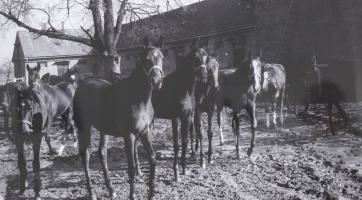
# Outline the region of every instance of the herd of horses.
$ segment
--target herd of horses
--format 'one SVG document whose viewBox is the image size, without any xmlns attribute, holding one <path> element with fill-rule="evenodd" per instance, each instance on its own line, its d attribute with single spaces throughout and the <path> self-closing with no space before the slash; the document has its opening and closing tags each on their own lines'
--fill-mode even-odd
<svg viewBox="0 0 362 200">
<path fill-rule="evenodd" d="M 179 136 L 180 125 L 182 153 L 181 160 L 182 174 L 186 174 L 186 154 L 189 132 L 191 136 L 192 157 L 199 148 L 200 166 L 205 169 L 206 165 L 204 159 L 202 114 L 206 112 L 208 116 L 208 127 L 207 134 L 209 143 L 208 156 L 208 163 L 212 163 L 213 118 L 216 110 L 220 136 L 220 145 L 224 143 L 222 129 L 224 107 L 229 107 L 232 111 L 232 121 L 236 144 L 236 156 L 240 159 L 239 146 L 239 113 L 245 109 L 250 117 L 252 137 L 247 153 L 249 157 L 253 151 L 257 120 L 255 115 L 256 97 L 261 96 L 265 101 L 266 125 L 269 129 L 269 102 L 272 102 L 272 127 L 277 128 L 276 115 L 277 100 L 280 99 L 280 123 L 283 124 L 283 99 L 293 92 L 296 96 L 307 91 L 306 77 L 300 75 L 310 71 L 317 72 L 315 56 L 303 59 L 303 65 L 285 69 L 282 65 L 263 62 L 261 52 L 254 56 L 251 52 L 238 68 L 221 70 L 217 61 L 217 53 L 210 54 L 207 42 L 192 41 L 190 52 L 185 56 L 181 65 L 173 72 L 165 76 L 163 70 L 163 56 L 162 52 L 163 40 L 162 35 L 156 44 L 150 44 L 148 37 L 144 38 L 140 61 L 130 76 L 124 77 L 113 72 L 109 80 L 95 76 L 76 81 L 75 72 L 68 71 L 62 78 L 47 74 L 40 78 L 40 66 L 33 68 L 27 67 L 29 81 L 28 86 L 24 83 L 9 83 L 0 89 L 6 133 L 15 144 L 18 152 L 18 166 L 20 173 L 20 195 L 26 190 L 26 179 L 27 175 L 26 160 L 23 153 L 25 140 L 32 140 L 34 156 L 33 162 L 35 199 L 40 199 L 39 155 L 42 137 L 42 130 L 46 128 L 45 137 L 50 153 L 61 155 L 64 146 L 65 136 L 59 150 L 55 150 L 50 143 L 50 132 L 54 118 L 62 117 L 66 135 L 73 132 L 75 145 L 79 147 L 79 152 L 85 172 L 90 199 L 97 199 L 90 176 L 89 163 L 90 155 L 89 150 L 92 134 L 91 127 L 96 128 L 100 134 L 98 152 L 110 198 L 116 196 L 109 174 L 107 163 L 107 150 L 108 136 L 123 137 L 127 156 L 130 188 L 130 200 L 135 198 L 134 187 L 136 173 L 141 175 L 137 152 L 137 141 L 140 140 L 148 154 L 150 167 L 149 190 L 149 199 L 154 198 L 156 155 L 152 145 L 151 126 L 154 118 L 170 119 L 172 123 L 174 154 L 174 175 L 176 183 L 181 181 L 178 168 Z M 324 98 L 328 100 L 328 113 L 335 104 L 343 114 L 337 95 L 333 95 L 330 88 L 323 88 Z M 330 132 L 335 133 L 330 113 Z M 11 135 L 8 124 L 9 117 L 11 117 Z M 196 131 L 196 143 L 194 147 L 193 135 Z M 307 112 L 309 102 L 305 100 Z M 292 110 L 287 100 L 288 110 Z M 297 109 L 294 103 L 294 114 Z"/>
</svg>

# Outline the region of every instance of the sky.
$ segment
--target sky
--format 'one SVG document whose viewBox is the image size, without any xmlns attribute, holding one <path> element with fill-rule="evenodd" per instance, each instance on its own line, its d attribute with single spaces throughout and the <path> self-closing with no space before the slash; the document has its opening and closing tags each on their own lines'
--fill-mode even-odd
<svg viewBox="0 0 362 200">
<path fill-rule="evenodd" d="M 0 64 L 11 60 L 15 41 L 16 33 L 19 30 L 25 30 L 25 29 L 15 26 L 16 27 L 7 30 L 2 34 L 0 34 Z M 178 3 L 178 5 L 187 5 L 192 3 L 199 2 L 199 0 L 169 0 L 169 5 L 173 8 L 178 8 L 176 3 Z M 157 1 L 155 2 L 160 4 L 160 10 L 165 10 L 166 8 L 166 4 L 167 0 L 154 0 Z M 69 23 L 64 25 L 64 28 L 68 29 L 75 28 L 73 27 L 80 28 L 75 23 L 71 24 Z M 76 21 L 76 17 L 77 15 L 76 15 L 72 18 L 75 18 L 75 19 L 71 21 L 75 22 Z M 41 3 L 43 3 L 48 0 L 41 0 Z M 135 1 L 139 1 L 140 2 L 145 0 L 133 0 Z M 4 16 L 0 16 L 1 19 Z"/>
</svg>

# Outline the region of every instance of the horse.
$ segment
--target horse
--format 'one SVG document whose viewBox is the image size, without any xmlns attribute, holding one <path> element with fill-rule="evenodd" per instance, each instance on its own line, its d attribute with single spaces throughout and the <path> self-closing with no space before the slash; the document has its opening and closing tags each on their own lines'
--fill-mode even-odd
<svg viewBox="0 0 362 200">
<path fill-rule="evenodd" d="M 212 127 L 213 123 L 212 119 L 214 116 L 215 111 L 216 93 L 219 88 L 218 82 L 219 64 L 216 59 L 217 57 L 217 51 L 215 54 L 208 57 L 207 64 L 207 69 L 208 73 L 207 84 L 202 83 L 197 81 L 195 88 L 195 104 L 194 119 L 193 123 L 197 134 L 196 138 L 196 142 L 195 149 L 197 151 L 200 144 L 200 166 L 203 168 L 207 168 L 203 158 L 204 157 L 203 146 L 203 139 L 204 131 L 202 125 L 202 113 L 206 112 L 208 116 L 208 128 L 207 132 L 209 144 L 208 155 L 208 163 L 211 164 L 212 148 L 212 142 L 213 132 Z M 192 136 L 193 131 L 190 131 L 191 135 L 191 143 L 192 151 L 194 150 L 193 145 L 193 134 Z"/>
<path fill-rule="evenodd" d="M 284 68 L 282 64 L 277 64 L 263 63 L 262 61 L 262 89 L 261 93 L 263 97 L 265 103 L 266 121 L 266 126 L 269 130 L 270 123 L 269 122 L 269 101 L 271 100 L 272 104 L 273 120 L 273 128 L 275 129 L 277 128 L 276 115 L 276 104 L 278 99 L 280 99 L 280 123 L 283 124 L 283 102 L 285 93 L 286 83 L 286 73 Z"/>
<path fill-rule="evenodd" d="M 298 59 L 292 61 L 284 66 L 286 71 L 288 75 L 286 78 L 287 87 L 286 88 L 286 101 L 288 109 L 291 113 L 297 114 L 296 106 L 300 96 L 307 92 L 307 94 L 303 100 L 305 106 L 304 113 L 307 113 L 309 109 L 310 99 L 311 94 L 308 90 L 315 80 L 318 80 L 318 69 L 316 63 L 316 56 L 314 55 L 310 56 L 306 55 Z M 294 113 L 291 108 L 289 101 L 289 96 L 293 93 L 294 109 Z"/>
<path fill-rule="evenodd" d="M 14 132 L 11 136 L 9 129 L 9 119 L 12 115 L 11 112 L 10 103 L 13 98 L 17 97 L 18 92 L 25 90 L 28 88 L 26 84 L 22 82 L 15 82 L 13 83 L 8 83 L 3 86 L 0 87 L 1 106 L 3 113 L 4 121 L 4 125 L 5 131 L 10 141 L 14 142 Z M 12 122 L 16 121 L 16 119 L 12 119 Z"/>
<path fill-rule="evenodd" d="M 336 130 L 333 124 L 333 107 L 336 107 L 339 115 L 342 119 L 344 123 L 343 128 L 347 129 L 350 125 L 350 120 L 340 103 L 348 99 L 348 90 L 352 87 L 347 83 L 346 85 L 346 80 L 340 77 L 349 77 L 348 69 L 349 70 L 352 68 L 351 63 L 342 59 L 335 59 L 330 61 L 328 66 L 323 72 L 323 76 L 320 81 L 313 84 L 310 84 L 306 91 L 305 90 L 304 96 L 308 96 L 310 92 L 311 93 L 320 94 L 312 96 L 311 101 L 318 103 L 327 103 L 327 112 L 329 120 L 329 131 L 332 135 L 336 135 Z"/>
<path fill-rule="evenodd" d="M 42 76 L 41 81 L 43 83 L 45 83 L 51 85 L 55 85 L 62 82 L 68 82 L 72 84 L 76 85 L 77 83 L 76 75 L 74 75 L 78 72 L 75 70 L 71 71 L 68 69 L 66 73 L 62 76 L 52 75 L 51 76 L 49 72 Z"/>
<path fill-rule="evenodd" d="M 255 114 L 255 102 L 257 95 L 261 89 L 261 79 L 262 65 L 259 55 L 254 56 L 250 52 L 247 57 L 241 64 L 237 69 L 233 69 L 223 70 L 219 72 L 219 89 L 216 95 L 217 119 L 219 127 L 220 135 L 220 145 L 223 145 L 222 123 L 223 121 L 222 116 L 222 112 L 225 107 L 230 107 L 233 111 L 233 120 L 235 121 L 236 125 L 234 132 L 236 143 L 237 158 L 240 158 L 239 149 L 239 138 L 240 134 L 238 113 L 243 109 L 245 109 L 249 115 L 251 120 L 251 126 L 252 134 L 251 145 L 248 149 L 247 154 L 249 157 L 252 153 L 254 145 L 255 129 L 257 125 Z"/>
<path fill-rule="evenodd" d="M 47 112 L 47 116 L 43 119 L 46 121 L 46 132 L 45 139 L 49 148 L 50 154 L 56 154 L 61 155 L 64 149 L 64 145 L 67 135 L 73 130 L 74 142 L 74 147 L 78 146 L 77 145 L 77 139 L 75 130 L 74 130 L 72 118 L 74 113 L 73 106 L 73 99 L 76 89 L 75 85 L 66 82 L 62 82 L 56 85 L 52 86 L 41 82 L 39 73 L 40 69 L 39 63 L 36 68 L 31 68 L 27 64 L 26 68 L 28 72 L 29 82 L 28 81 L 29 87 L 33 90 L 38 90 L 43 97 Z M 57 151 L 51 146 L 50 139 L 50 135 L 53 119 L 58 117 L 62 117 L 65 121 L 65 132 L 60 149 Z"/>
<path fill-rule="evenodd" d="M 163 86 L 160 90 L 154 92 L 152 98 L 152 102 L 155 112 L 155 118 L 170 119 L 172 120 L 174 155 L 174 162 L 173 166 L 175 179 L 178 183 L 181 179 L 178 171 L 179 133 L 179 125 L 181 121 L 182 152 L 181 163 L 183 170 L 183 174 L 186 174 L 186 156 L 188 133 L 189 128 L 191 123 L 192 115 L 194 108 L 194 91 L 196 82 L 199 81 L 206 83 L 208 75 L 206 63 L 208 56 L 208 45 L 204 44 L 197 44 L 197 40 L 193 39 L 191 43 L 191 51 L 184 57 L 180 67 L 166 76 L 165 75 Z"/>
<path fill-rule="evenodd" d="M 150 200 L 154 197 L 156 156 L 152 146 L 151 135 L 149 128 L 150 123 L 154 116 L 154 110 L 151 101 L 153 90 L 157 90 L 162 87 L 163 77 L 163 55 L 160 49 L 163 44 L 163 37 L 161 36 L 155 45 L 150 44 L 148 36 L 144 38 L 140 61 L 135 69 L 129 77 L 121 79 L 115 85 L 102 78 L 96 78 L 84 79 L 79 85 L 74 98 L 75 113 L 74 119 L 79 131 L 79 150 L 85 172 L 89 194 L 91 199 L 97 199 L 96 195 L 93 188 L 89 171 L 89 153 L 88 149 L 91 141 L 91 125 L 100 132 L 100 141 L 98 151 L 100 157 L 106 185 L 109 191 L 110 197 L 115 197 L 116 193 L 113 188 L 112 183 L 109 176 L 107 164 L 107 151 L 108 135 L 120 137 L 124 137 L 128 164 L 128 172 L 130 179 L 130 199 L 134 199 L 135 169 L 135 140 L 140 138 L 149 156 L 150 170 L 149 188 L 150 190 L 149 196 Z"/>
</svg>

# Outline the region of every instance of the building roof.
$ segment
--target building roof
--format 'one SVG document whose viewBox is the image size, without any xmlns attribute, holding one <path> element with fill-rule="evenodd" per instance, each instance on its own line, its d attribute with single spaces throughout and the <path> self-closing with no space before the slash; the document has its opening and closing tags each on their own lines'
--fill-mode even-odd
<svg viewBox="0 0 362 200">
<path fill-rule="evenodd" d="M 56 57 L 79 56 L 84 56 L 99 53 L 91 47 L 86 45 L 75 42 L 65 40 L 57 39 L 50 38 L 46 36 L 39 36 L 38 34 L 27 31 L 17 31 L 17 38 L 20 43 L 25 58 L 51 58 Z M 65 30 L 67 34 L 78 36 L 83 36 L 81 30 Z M 14 59 L 15 51 L 13 55 L 13 61 Z"/>
<path fill-rule="evenodd" d="M 166 42 L 201 36 L 218 32 L 232 30 L 249 26 L 254 25 L 254 19 L 253 14 L 245 11 L 245 5 L 241 5 L 239 0 L 206 0 L 192 4 L 152 17 L 153 19 L 149 18 L 143 19 L 139 21 L 142 27 L 151 24 L 144 21 L 151 20 L 155 21 L 158 19 L 165 18 L 170 22 L 176 25 L 178 30 L 168 32 L 168 33 L 161 30 L 157 30 L 159 26 L 150 27 L 151 31 L 158 32 L 164 36 Z M 143 38 L 147 33 L 140 31 L 137 34 L 137 38 L 135 39 L 128 36 L 133 31 L 130 24 L 125 24 L 123 27 L 122 33 L 117 45 L 117 49 L 123 49 L 141 45 Z M 143 20 L 145 23 L 141 24 Z"/>
</svg>

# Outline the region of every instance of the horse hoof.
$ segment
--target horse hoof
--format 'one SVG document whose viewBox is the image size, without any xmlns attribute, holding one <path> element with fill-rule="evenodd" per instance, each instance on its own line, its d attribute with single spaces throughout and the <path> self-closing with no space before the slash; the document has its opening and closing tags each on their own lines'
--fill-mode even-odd
<svg viewBox="0 0 362 200">
<path fill-rule="evenodd" d="M 201 162 L 200 165 L 201 168 L 204 169 L 206 168 L 206 163 L 205 162 Z"/>
<path fill-rule="evenodd" d="M 130 195 L 130 200 L 136 200 L 135 196 L 134 195 Z"/>
<path fill-rule="evenodd" d="M 220 146 L 223 146 L 223 142 L 220 142 Z"/>
<path fill-rule="evenodd" d="M 34 198 L 34 200 L 41 200 L 41 198 L 39 194 L 36 194 Z"/>
<path fill-rule="evenodd" d="M 182 182 L 181 181 L 181 179 L 179 175 L 178 174 L 175 178 L 175 182 L 178 183 Z"/>
<path fill-rule="evenodd" d="M 55 149 L 51 148 L 49 151 L 49 155 L 58 155 L 58 153 Z"/>
<path fill-rule="evenodd" d="M 155 195 L 152 193 L 151 192 L 148 196 L 148 200 L 154 200 L 155 199 Z"/>
<path fill-rule="evenodd" d="M 117 195 L 115 191 L 111 192 L 110 192 L 109 196 L 110 194 L 110 198 L 114 198 L 118 196 Z"/>
<path fill-rule="evenodd" d="M 76 148 L 78 147 L 78 141 L 76 141 L 75 143 L 74 141 L 73 147 Z"/>
<path fill-rule="evenodd" d="M 137 175 L 139 176 L 143 176 L 143 172 L 139 169 L 137 171 Z"/>
<path fill-rule="evenodd" d="M 252 154 L 253 150 L 252 148 L 248 148 L 247 154 L 249 158 L 251 154 Z"/>
<path fill-rule="evenodd" d="M 94 193 L 90 195 L 90 199 L 93 200 L 97 200 L 97 198 L 96 193 L 95 195 Z"/>
</svg>

